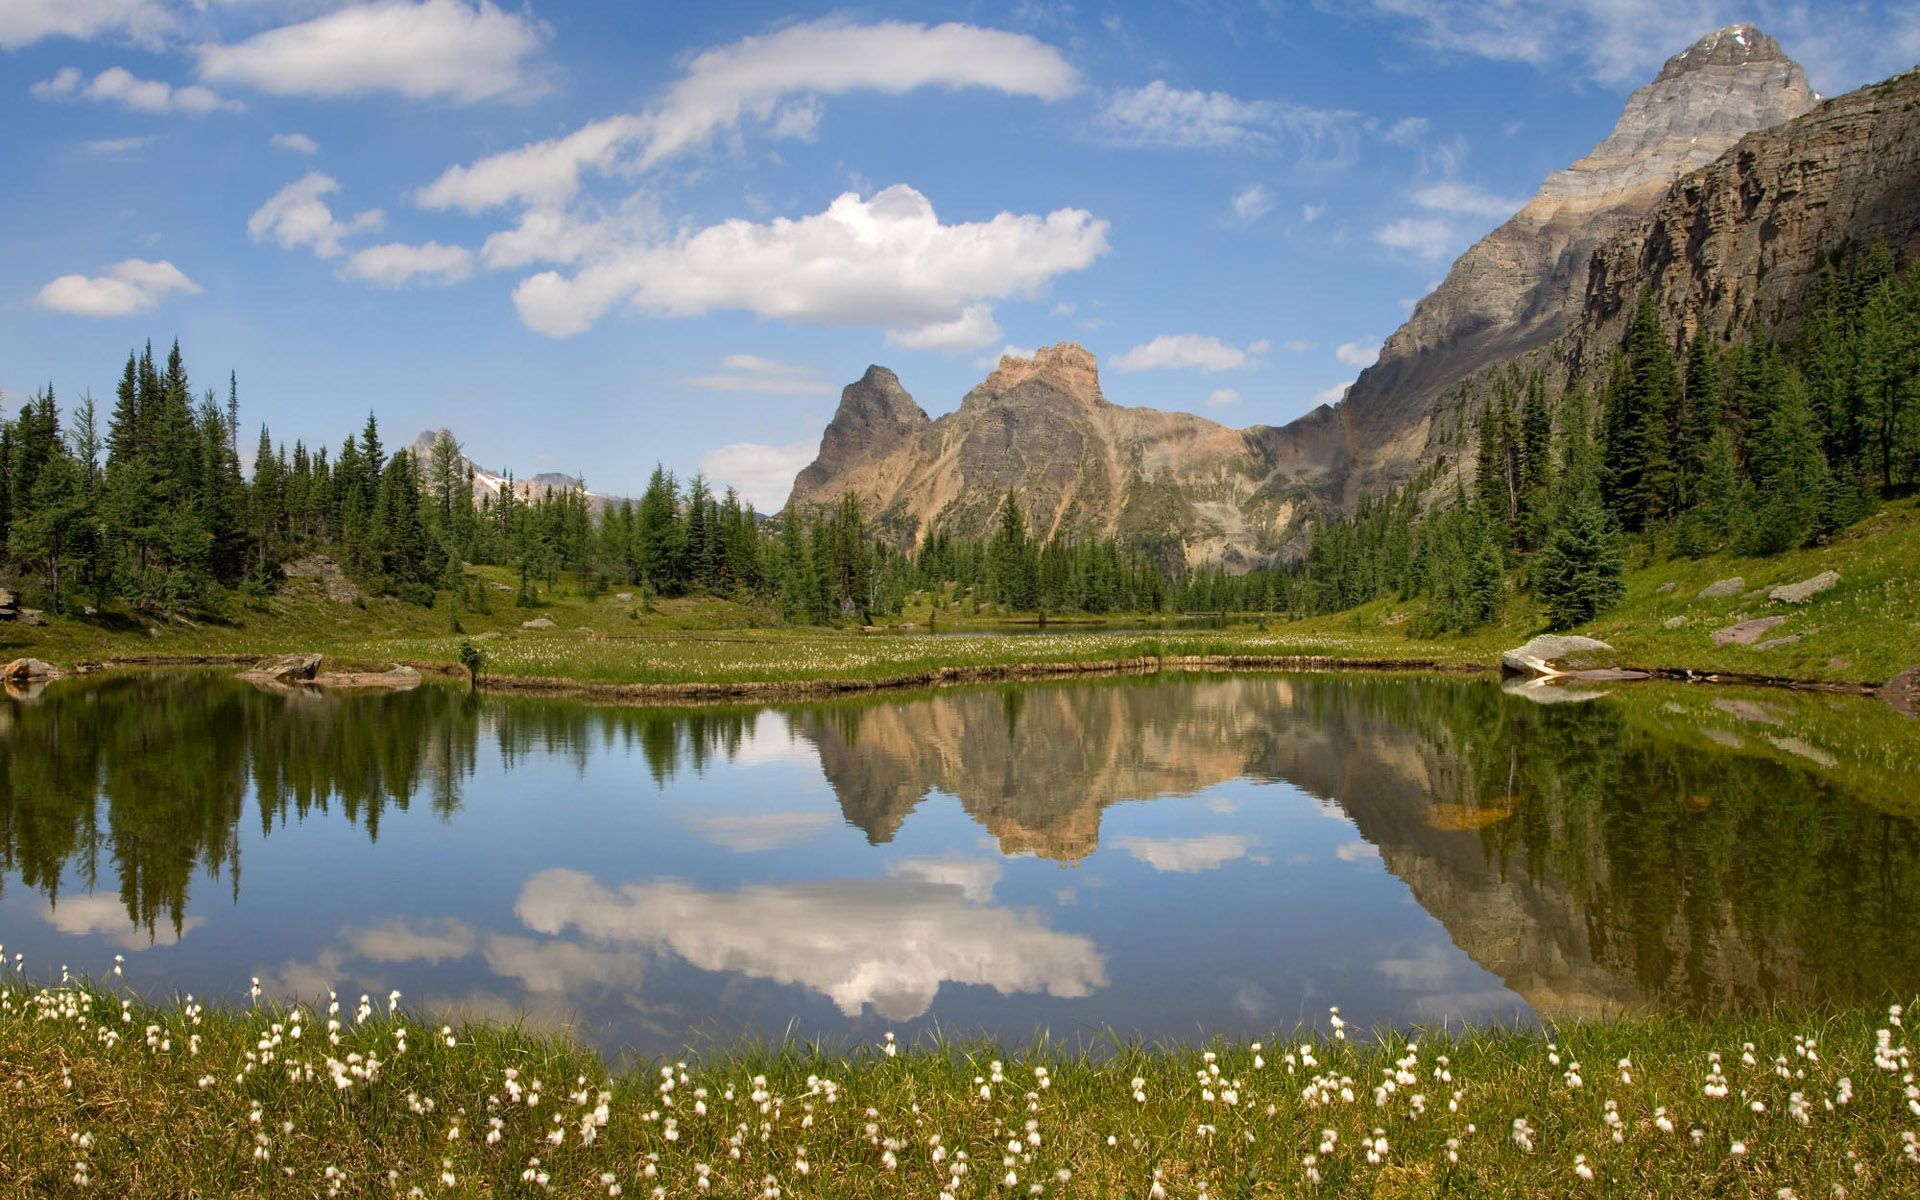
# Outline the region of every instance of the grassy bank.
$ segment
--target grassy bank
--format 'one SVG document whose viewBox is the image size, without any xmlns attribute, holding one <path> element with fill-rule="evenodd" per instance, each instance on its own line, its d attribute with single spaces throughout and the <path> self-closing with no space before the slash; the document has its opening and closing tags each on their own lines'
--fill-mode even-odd
<svg viewBox="0 0 1920 1200">
<path fill-rule="evenodd" d="M 0 1193 L 11 1195 L 586 1195 L 771 1197 L 962 1196 L 1248 1196 L 1899 1195 L 1920 1190 L 1920 1103 L 1899 1012 L 1848 1012 L 1816 1018 L 1638 1019 L 1548 1030 L 1434 1031 L 1348 1039 L 1333 1026 L 1256 1043 L 1197 1047 L 1110 1045 L 1093 1055 L 975 1045 L 749 1048 L 611 1074 L 594 1054 L 562 1039 L 491 1024 L 445 1026 L 374 999 L 342 997 L 338 1007 L 202 1011 L 191 1003 L 154 1007 L 106 989 L 0 987 L 0 1079 L 9 1118 L 0 1124 Z"/>
<path fill-rule="evenodd" d="M 561 680 L 606 685 L 924 682 L 1017 665 L 1047 666 L 1183 658 L 1206 660 L 1307 658 L 1491 668 L 1501 651 L 1542 630 L 1530 599 L 1516 592 L 1501 623 L 1464 636 L 1413 638 L 1418 605 L 1384 600 L 1344 613 L 1301 620 L 1244 618 L 1225 629 L 1195 628 L 1172 617 L 1108 617 L 1105 629 L 1080 626 L 1011 637 L 1005 623 L 974 633 L 930 633 L 918 609 L 911 629 L 862 630 L 783 627 L 765 608 L 712 598 L 669 599 L 649 605 L 614 592 L 589 597 L 562 583 L 532 608 L 514 605 L 504 570 L 480 568 L 490 611 L 426 609 L 375 596 L 341 601 L 310 580 L 292 580 L 274 597 L 189 622 L 159 622 L 123 613 L 57 619 L 42 629 L 0 624 L 0 658 L 29 654 L 64 664 L 129 658 L 320 652 L 341 663 L 453 665 L 465 639 L 482 649 L 487 674 L 505 680 Z M 1631 572 L 1625 604 L 1581 630 L 1614 644 L 1629 665 L 1817 681 L 1880 683 L 1915 663 L 1920 636 L 1920 501 L 1897 501 L 1828 545 L 1760 560 L 1718 556 L 1660 563 Z M 1768 638 L 1799 638 L 1770 648 L 1715 644 L 1713 630 L 1762 615 L 1787 618 Z M 1766 599 L 1767 589 L 1827 570 L 1840 573 L 1840 585 L 1797 607 Z M 1701 597 L 1709 583 L 1738 576 L 1745 582 L 1728 597 Z M 543 618 L 552 628 L 523 629 L 524 622 Z"/>
</svg>

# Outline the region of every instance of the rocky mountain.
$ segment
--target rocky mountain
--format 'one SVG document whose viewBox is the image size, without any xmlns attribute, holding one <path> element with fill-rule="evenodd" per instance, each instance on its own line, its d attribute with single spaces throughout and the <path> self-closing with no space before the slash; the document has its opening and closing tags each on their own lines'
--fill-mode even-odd
<svg viewBox="0 0 1920 1200">
<path fill-rule="evenodd" d="M 984 535 L 1009 490 L 1016 491 L 1033 530 L 1046 536 L 1069 532 L 1136 538 L 1193 559 L 1247 562 L 1271 555 L 1295 523 L 1297 496 L 1266 489 L 1275 467 L 1250 434 L 1193 415 L 1113 405 L 1103 394 L 1094 356 L 1076 343 L 1042 347 L 1032 358 L 1004 357 L 988 378 L 964 397 L 959 409 L 934 421 L 905 391 L 892 371 L 876 366 L 844 390 L 839 408 L 824 434 L 819 457 L 799 474 L 790 503 L 830 504 L 851 491 L 903 543 L 940 528 L 971 535 Z"/>
<path fill-rule="evenodd" d="M 513 489 L 522 499 L 533 500 L 555 491 L 572 490 L 581 486 L 581 481 L 573 476 L 557 472 L 544 472 L 513 479 Z M 506 476 L 482 467 L 461 451 L 458 461 L 463 469 L 472 472 L 475 501 L 484 496 L 499 496 L 507 484 Z M 443 428 L 422 432 L 408 448 L 423 468 L 430 461 L 436 444 L 444 440 L 459 444 L 450 430 Z M 588 492 L 589 503 L 597 508 L 617 499 Z"/>
<path fill-rule="evenodd" d="M 1092 356 L 1074 344 L 1044 348 L 1032 360 L 1007 359 L 951 413 L 931 420 L 886 369 L 876 367 L 846 391 L 816 459 L 796 480 L 794 503 L 830 502 L 851 491 L 904 543 L 939 528 L 980 535 L 1007 489 L 1017 489 L 1035 529 L 1148 538 L 1189 562 L 1251 563 L 1297 547 L 1301 519 L 1313 511 L 1348 509 L 1361 496 L 1401 481 L 1457 444 L 1459 420 L 1446 420 L 1447 396 L 1477 372 L 1577 333 L 1602 340 L 1622 290 L 1689 261 L 1671 247 L 1690 245 L 1700 213 L 1674 201 L 1676 180 L 1725 179 L 1711 186 L 1716 244 L 1746 247 L 1687 285 L 1715 289 L 1729 327 L 1787 303 L 1820 245 L 1870 229 L 1918 227 L 1897 201 L 1869 201 L 1866 183 L 1920 124 L 1892 99 L 1848 121 L 1806 116 L 1818 99 L 1776 41 L 1748 24 L 1713 32 L 1667 62 L 1654 81 L 1632 94 L 1613 132 L 1586 156 L 1552 177 L 1517 215 L 1467 251 L 1335 407 L 1323 407 L 1286 426 L 1236 430 L 1196 416 L 1112 405 L 1102 394 Z M 1796 132 L 1756 142 L 1749 168 L 1729 167 L 1743 136 L 1789 124 Z M 1827 211 L 1822 198 L 1833 187 L 1860 192 L 1859 204 Z M 1737 188 L 1764 177 L 1770 190 L 1750 204 Z M 1788 209 L 1799 214 L 1796 235 L 1780 241 Z M 1755 288 L 1744 272 L 1772 272 L 1773 282 Z M 1807 154 L 1827 165 L 1796 169 L 1794 156 Z M 1604 275 L 1593 255 L 1609 246 Z"/>
</svg>

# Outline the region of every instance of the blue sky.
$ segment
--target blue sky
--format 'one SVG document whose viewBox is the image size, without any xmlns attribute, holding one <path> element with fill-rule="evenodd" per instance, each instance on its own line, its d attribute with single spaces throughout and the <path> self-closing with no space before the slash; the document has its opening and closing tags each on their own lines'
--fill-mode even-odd
<svg viewBox="0 0 1920 1200">
<path fill-rule="evenodd" d="M 392 444 L 444 424 L 489 468 L 574 471 L 605 492 L 638 490 L 655 461 L 739 485 L 764 508 L 777 507 L 846 384 L 874 362 L 890 365 L 929 412 L 950 411 L 1003 350 L 1076 339 L 1099 354 L 1110 400 L 1203 412 L 1234 425 L 1283 422 L 1336 395 L 1459 253 L 1608 131 L 1626 94 L 1703 32 L 1742 19 L 1773 33 L 1831 95 L 1920 61 L 1920 16 L 1906 4 L 1692 0 L 1278 0 L 1268 3 L 898 3 L 876 6 L 382 0 L 0 0 L 0 386 L 10 407 L 50 380 L 62 399 L 109 395 L 129 346 L 180 338 L 197 385 L 220 387 L 237 370 L 247 426 L 332 445 L 375 409 Z"/>
</svg>

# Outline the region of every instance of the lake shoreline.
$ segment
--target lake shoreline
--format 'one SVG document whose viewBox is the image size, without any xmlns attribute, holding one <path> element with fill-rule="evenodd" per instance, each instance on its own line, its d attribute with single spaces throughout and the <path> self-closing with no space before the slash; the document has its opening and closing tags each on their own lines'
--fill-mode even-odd
<svg viewBox="0 0 1920 1200">
<path fill-rule="evenodd" d="M 702 701 L 803 699 L 984 684 L 1164 674 L 1299 673 L 1399 673 L 1450 676 L 1502 676 L 1500 665 L 1434 658 L 1213 653 L 1208 654 L 1142 655 L 1074 660 L 966 664 L 873 677 L 827 674 L 809 679 L 613 681 L 556 676 L 483 674 L 471 681 L 479 691 L 505 695 L 520 694 L 640 703 L 678 703 Z M 1863 697 L 1878 697 L 1890 683 L 1833 681 L 1683 667 L 1629 665 L 1623 668 L 1660 681 L 1766 688 Z M 116 656 L 99 663 L 80 664 L 71 674 L 84 674 L 96 669 L 169 669 L 185 667 L 251 667 L 261 656 L 241 654 Z M 377 660 L 343 657 L 331 659 L 334 666 L 377 671 L 393 664 L 452 679 L 471 679 L 463 665 L 430 660 Z"/>
</svg>

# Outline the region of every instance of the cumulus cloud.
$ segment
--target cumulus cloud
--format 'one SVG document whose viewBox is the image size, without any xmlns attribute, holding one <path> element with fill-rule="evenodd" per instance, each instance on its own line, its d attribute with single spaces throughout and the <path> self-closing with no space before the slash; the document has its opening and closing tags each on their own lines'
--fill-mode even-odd
<svg viewBox="0 0 1920 1200">
<path fill-rule="evenodd" d="M 240 111 L 245 107 L 237 101 L 222 97 L 210 89 L 197 84 L 177 87 L 162 81 L 140 79 L 123 68 L 116 66 L 101 71 L 89 82 L 78 68 L 64 67 L 49 79 L 33 84 L 29 90 L 37 98 L 45 100 L 81 100 L 118 104 L 131 110 L 150 113 L 183 113 L 201 115 L 217 111 Z"/>
<path fill-rule="evenodd" d="M 1116 847 L 1161 872 L 1192 873 L 1214 870 L 1229 862 L 1248 856 L 1250 844 L 1246 838 L 1237 835 L 1211 834 L 1185 837 L 1123 837 L 1114 842 Z"/>
<path fill-rule="evenodd" d="M 155 45 L 178 25 L 176 16 L 158 0 L 9 0 L 0 6 L 0 49 L 14 50 L 46 38 L 59 37 L 87 40 L 110 35 L 126 36 L 145 45 Z"/>
<path fill-rule="evenodd" d="M 1043 216 L 1002 213 L 987 221 L 942 225 L 928 199 L 909 186 L 895 185 L 865 200 L 853 193 L 841 194 L 823 213 L 759 224 L 736 219 L 660 242 L 631 244 L 595 260 L 570 277 L 551 271 L 528 277 L 513 292 L 521 317 L 531 328 L 558 338 L 578 334 L 621 303 L 639 312 L 664 316 L 699 316 L 716 310 L 736 309 L 803 324 L 877 327 L 909 334 L 943 323 L 965 321 L 969 306 L 1008 296 L 1032 296 L 1057 274 L 1085 268 L 1107 250 L 1107 223 L 1080 209 L 1062 209 Z"/>
<path fill-rule="evenodd" d="M 316 155 L 319 148 L 317 142 L 311 137 L 301 132 L 273 134 L 268 141 L 274 147 L 305 155 Z"/>
<path fill-rule="evenodd" d="M 990 305 L 974 304 L 966 307 L 954 320 L 934 322 L 911 330 L 889 330 L 886 343 L 911 349 L 936 350 L 951 354 L 979 348 L 999 339 L 1003 332 L 995 320 Z"/>
<path fill-rule="evenodd" d="M 323 197 L 339 191 L 339 182 L 322 172 L 314 171 L 285 186 L 250 217 L 247 228 L 250 237 L 257 242 L 271 241 L 285 249 L 308 247 L 320 258 L 335 258 L 344 252 L 341 240 L 358 233 L 378 229 L 384 223 L 384 214 L 377 209 L 361 213 L 345 222 L 337 220 Z"/>
<path fill-rule="evenodd" d="M 204 290 L 170 262 L 129 259 L 114 265 L 98 276 L 71 274 L 59 277 L 44 285 L 36 295 L 36 303 L 43 308 L 73 315 L 100 318 L 113 318 L 152 311 L 162 299 L 172 294 L 199 294 Z"/>
<path fill-rule="evenodd" d="M 1313 401 L 1316 406 L 1336 404 L 1342 400 L 1350 389 L 1353 381 L 1334 385 L 1320 391 L 1313 396 Z"/>
<path fill-rule="evenodd" d="M 1254 341 L 1243 349 L 1214 337 L 1195 334 L 1161 335 L 1147 343 L 1135 346 L 1114 360 L 1115 368 L 1125 371 L 1141 371 L 1163 369 L 1195 369 L 1210 373 L 1247 367 L 1270 348 L 1265 338 Z"/>
<path fill-rule="evenodd" d="M 755 393 L 771 395 L 831 395 L 835 389 L 831 384 L 819 378 L 813 368 L 785 363 L 755 355 L 737 354 L 723 357 L 720 372 L 685 378 L 683 382 L 705 390 Z"/>
<path fill-rule="evenodd" d="M 718 485 L 733 487 L 760 512 L 775 512 L 784 506 L 791 492 L 795 478 L 802 469 L 812 462 L 817 452 L 817 442 L 799 441 L 780 446 L 752 443 L 735 443 L 708 451 L 699 457 L 699 469 Z"/>
<path fill-rule="evenodd" d="M 1378 244 L 1394 249 L 1407 251 L 1429 261 L 1447 258 L 1459 242 L 1459 234 L 1450 222 L 1437 218 L 1417 218 L 1409 217 L 1394 220 L 1378 229 L 1373 236 Z"/>
<path fill-rule="evenodd" d="M 1115 144 L 1140 148 L 1269 150 L 1289 141 L 1297 145 L 1303 157 L 1333 163 L 1350 159 L 1354 148 L 1355 113 L 1322 109 L 1267 100 L 1245 100 L 1224 92 L 1180 89 L 1158 79 L 1142 87 L 1118 91 L 1109 96 L 1097 120 L 1106 137 Z"/>
<path fill-rule="evenodd" d="M 1239 404 L 1242 399 L 1241 395 L 1237 390 L 1226 388 L 1211 391 L 1205 402 L 1208 407 L 1218 408 L 1231 406 Z"/>
<path fill-rule="evenodd" d="M 599 119 L 564 137 L 539 142 L 449 170 L 418 194 L 418 201 L 429 208 L 459 207 L 472 212 L 507 203 L 550 204 L 570 200 L 587 171 L 643 170 L 755 122 L 774 137 L 810 137 L 822 114 L 816 97 L 862 90 L 897 96 L 923 87 L 979 87 L 1051 100 L 1070 94 L 1079 86 L 1077 74 L 1052 46 L 1028 36 L 955 23 L 932 26 L 899 22 L 858 25 L 832 18 L 796 25 L 708 50 L 691 59 L 684 75 L 644 112 Z"/>
<path fill-rule="evenodd" d="M 1351 366 L 1362 367 L 1370 365 L 1377 360 L 1382 345 L 1375 341 L 1343 343 L 1336 348 L 1335 354 L 1337 361 Z"/>
<path fill-rule="evenodd" d="M 473 252 L 463 247 L 430 242 L 423 244 L 389 243 L 367 247 L 354 252 L 340 270 L 342 277 L 367 282 L 382 288 L 395 289 L 414 283 L 443 286 L 461 282 L 472 275 L 474 264 Z"/>
<path fill-rule="evenodd" d="M 474 952 L 479 941 L 473 928 L 465 922 L 452 918 L 427 918 L 412 922 L 396 918 L 350 935 L 348 939 L 354 952 L 362 957 L 379 962 L 423 961 L 433 963 L 466 957 Z"/>
<path fill-rule="evenodd" d="M 343 7 L 304 22 L 270 29 L 237 44 L 204 44 L 197 47 L 199 76 L 208 81 L 249 87 L 272 95 L 336 97 L 391 91 L 413 99 L 442 99 L 457 103 L 526 98 L 540 90 L 529 74 L 528 61 L 546 39 L 547 29 L 528 14 L 503 11 L 486 0 L 471 5 L 460 0 L 379 0 Z"/>
<path fill-rule="evenodd" d="M 157 924 L 150 929 L 133 921 L 123 901 L 117 896 L 101 893 L 69 896 L 55 904 L 47 901 L 42 910 L 42 919 L 61 933 L 70 936 L 95 935 L 105 937 L 112 945 L 131 953 L 157 946 L 170 946 L 206 922 L 204 917 L 190 916 L 183 919 L 177 931 L 171 923 Z"/>
<path fill-rule="evenodd" d="M 1232 206 L 1236 215 L 1240 220 L 1251 223 L 1270 211 L 1274 205 L 1274 199 L 1269 189 L 1259 183 L 1243 187 L 1232 196 Z"/>
<path fill-rule="evenodd" d="M 1083 997 L 1106 984 L 1105 958 L 1087 937 L 1048 930 L 1033 916 L 978 902 L 979 878 L 947 866 L 903 870 L 888 878 L 750 886 L 734 892 L 706 891 L 675 880 L 606 887 L 581 872 L 548 869 L 527 880 L 514 911 L 530 931 L 556 938 L 571 929 L 603 947 L 670 951 L 701 970 L 736 973 L 816 990 L 850 1018 L 870 1007 L 884 1018 L 904 1022 L 927 1012 L 943 982 L 984 985 L 1003 993 L 1041 992 L 1062 997 Z"/>
<path fill-rule="evenodd" d="M 1466 216 L 1505 218 L 1515 213 L 1525 204 L 1525 200 L 1495 195 L 1478 186 L 1449 179 L 1422 186 L 1411 195 L 1414 203 L 1426 209 Z"/>
</svg>

